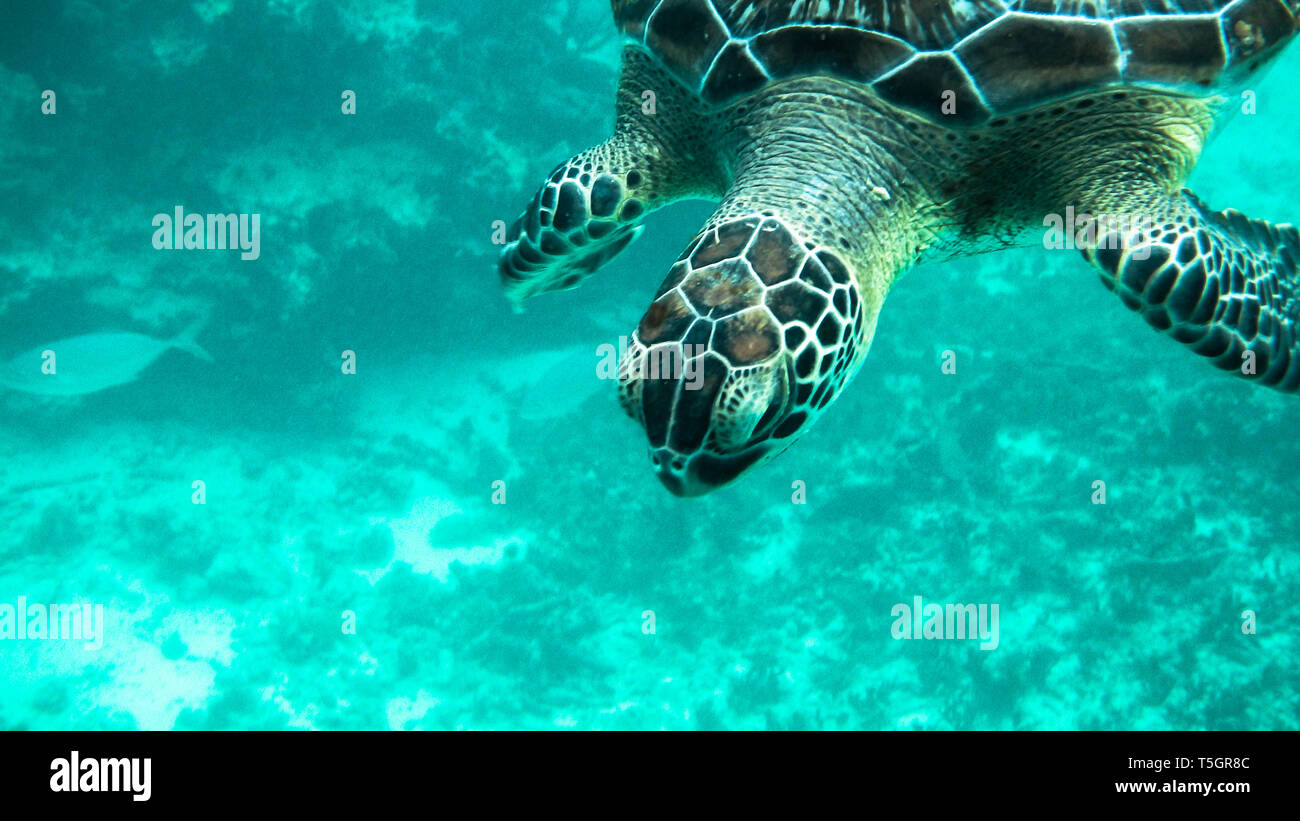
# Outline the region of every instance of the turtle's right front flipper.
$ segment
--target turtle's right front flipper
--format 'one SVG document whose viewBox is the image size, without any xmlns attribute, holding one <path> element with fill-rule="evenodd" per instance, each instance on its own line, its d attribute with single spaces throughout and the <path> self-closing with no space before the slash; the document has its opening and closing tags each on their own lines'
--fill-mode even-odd
<svg viewBox="0 0 1300 821">
<path fill-rule="evenodd" d="M 507 295 L 516 305 L 540 293 L 574 288 L 638 237 L 646 213 L 689 195 L 717 195 L 724 186 L 715 160 L 702 150 L 701 130 L 705 121 L 692 94 L 635 48 L 625 52 L 617 104 L 617 124 L 614 136 L 602 144 L 581 153 L 556 168 L 509 231 L 497 266 Z"/>
<path fill-rule="evenodd" d="M 1148 323 L 1211 358 L 1216 366 L 1283 391 L 1300 392 L 1300 233 L 1290 224 L 1275 225 L 1249 218 L 1234 210 L 1214 212 L 1188 190 L 1173 199 L 1165 211 L 1144 219 L 1144 226 L 1108 231 L 1102 225 L 1094 248 L 1086 250 L 1084 255 L 1100 269 L 1104 285 L 1117 292 L 1128 307 L 1141 313 Z"/>
</svg>

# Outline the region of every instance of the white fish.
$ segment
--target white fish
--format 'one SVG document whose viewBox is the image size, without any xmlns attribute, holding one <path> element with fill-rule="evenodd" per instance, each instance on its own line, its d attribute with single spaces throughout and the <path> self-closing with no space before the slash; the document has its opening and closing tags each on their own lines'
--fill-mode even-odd
<svg viewBox="0 0 1300 821">
<path fill-rule="evenodd" d="M 88 394 L 134 381 L 140 373 L 166 351 L 176 347 L 208 362 L 214 359 L 193 340 L 202 326 L 197 323 L 173 339 L 161 340 L 142 334 L 119 332 L 93 333 L 53 342 L 22 354 L 0 366 L 0 386 L 44 396 L 71 396 Z M 47 351 L 53 352 L 53 373 L 46 373 Z"/>
</svg>

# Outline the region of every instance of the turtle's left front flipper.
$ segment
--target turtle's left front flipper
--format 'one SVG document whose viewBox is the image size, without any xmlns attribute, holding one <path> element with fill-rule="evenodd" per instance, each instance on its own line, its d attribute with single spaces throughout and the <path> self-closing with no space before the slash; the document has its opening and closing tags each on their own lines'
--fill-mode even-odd
<svg viewBox="0 0 1300 821">
<path fill-rule="evenodd" d="M 1084 256 L 1100 270 L 1104 284 L 1151 324 L 1213 360 L 1215 366 L 1286 392 L 1300 392 L 1300 233 L 1290 224 L 1274 225 L 1233 211 L 1214 212 L 1186 189 L 1154 214 L 1126 219 L 1123 224 L 1099 222 L 1095 246 L 1084 251 Z"/>
<path fill-rule="evenodd" d="M 642 220 L 652 211 L 688 196 L 715 196 L 725 189 L 716 160 L 705 148 L 704 129 L 695 124 L 703 118 L 692 92 L 668 75 L 643 50 L 626 48 L 618 95 L 616 129 L 613 137 L 557 166 L 510 229 L 497 266 L 507 297 L 516 305 L 538 294 L 574 288 L 633 242 L 642 230 Z"/>
</svg>

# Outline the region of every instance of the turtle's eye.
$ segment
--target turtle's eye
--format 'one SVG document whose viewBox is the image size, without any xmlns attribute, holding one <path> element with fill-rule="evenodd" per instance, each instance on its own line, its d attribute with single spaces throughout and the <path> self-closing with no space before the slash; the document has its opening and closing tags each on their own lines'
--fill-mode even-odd
<svg viewBox="0 0 1300 821">
<path fill-rule="evenodd" d="M 756 216 L 710 228 L 694 240 L 674 267 L 638 327 L 622 364 L 621 397 L 626 411 L 646 428 L 655 469 L 665 485 L 677 495 L 698 496 L 726 483 L 787 447 L 838 393 L 865 354 L 865 324 L 856 285 L 846 266 L 832 252 L 807 248 L 776 218 Z"/>
</svg>

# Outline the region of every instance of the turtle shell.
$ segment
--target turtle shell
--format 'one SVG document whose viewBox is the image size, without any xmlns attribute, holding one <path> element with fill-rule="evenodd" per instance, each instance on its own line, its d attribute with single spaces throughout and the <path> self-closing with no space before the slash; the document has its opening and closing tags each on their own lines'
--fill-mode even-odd
<svg viewBox="0 0 1300 821">
<path fill-rule="evenodd" d="M 1300 0 L 995 0 L 612 0 L 617 25 L 709 104 L 725 104 L 777 80 L 800 75 L 829 75 L 869 85 L 887 101 L 940 121 L 970 125 L 1090 90 L 1126 85 L 1205 93 L 1233 86 L 1292 37 L 1300 23 Z"/>
</svg>

